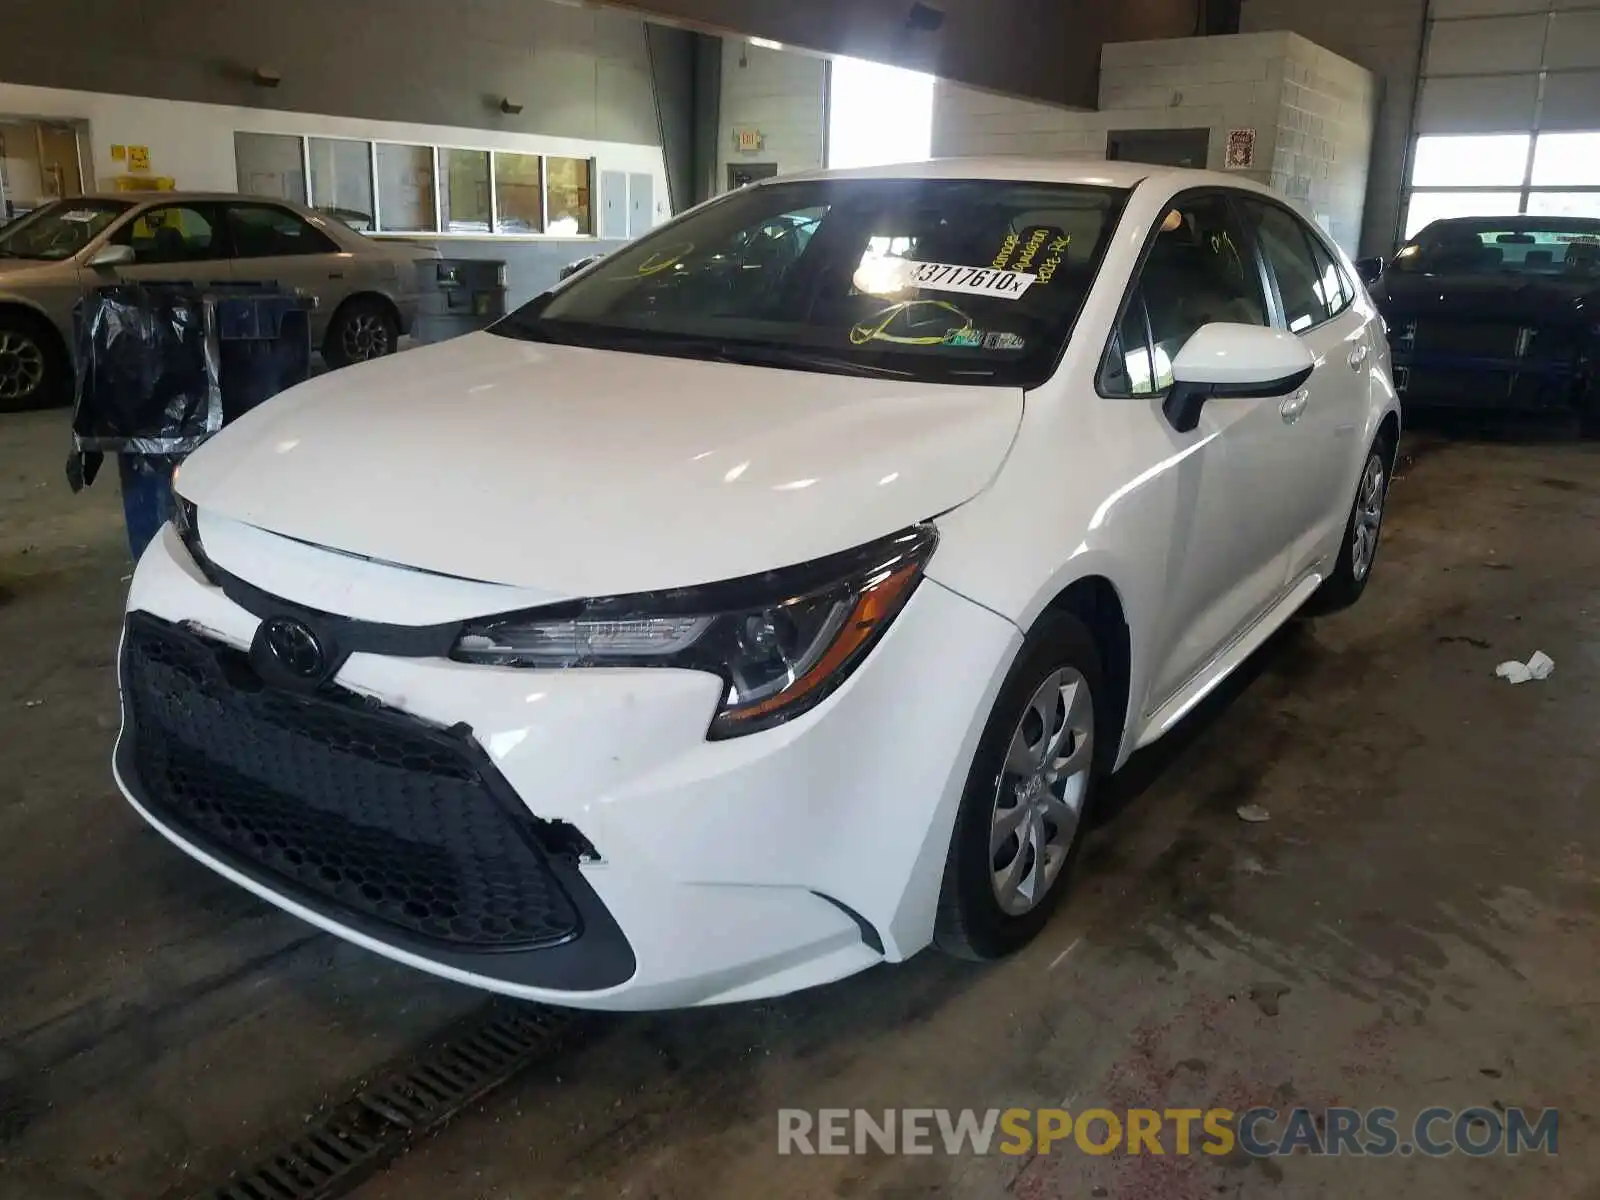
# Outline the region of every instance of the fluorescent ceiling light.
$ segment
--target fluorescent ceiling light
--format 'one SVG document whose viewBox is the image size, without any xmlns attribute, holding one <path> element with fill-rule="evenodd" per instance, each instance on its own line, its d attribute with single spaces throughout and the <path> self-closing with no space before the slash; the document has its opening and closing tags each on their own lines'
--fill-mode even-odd
<svg viewBox="0 0 1600 1200">
<path fill-rule="evenodd" d="M 785 48 L 783 43 L 769 39 L 757 37 L 752 37 L 747 40 L 750 45 L 770 50 L 780 51 Z"/>
</svg>

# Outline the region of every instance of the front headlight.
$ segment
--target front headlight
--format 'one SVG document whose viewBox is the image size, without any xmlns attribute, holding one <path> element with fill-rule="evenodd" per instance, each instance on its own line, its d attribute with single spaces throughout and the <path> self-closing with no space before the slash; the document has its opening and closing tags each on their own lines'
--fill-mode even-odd
<svg viewBox="0 0 1600 1200">
<path fill-rule="evenodd" d="M 616 666 L 667 666 L 711 672 L 724 678 L 726 690 L 707 735 L 715 739 L 742 735 L 792 719 L 821 702 L 847 678 L 909 599 L 938 540 L 932 525 L 919 525 L 866 547 L 796 567 L 706 587 L 584 601 L 469 623 L 451 655 L 458 661 L 530 668 L 559 669 Z"/>
</svg>

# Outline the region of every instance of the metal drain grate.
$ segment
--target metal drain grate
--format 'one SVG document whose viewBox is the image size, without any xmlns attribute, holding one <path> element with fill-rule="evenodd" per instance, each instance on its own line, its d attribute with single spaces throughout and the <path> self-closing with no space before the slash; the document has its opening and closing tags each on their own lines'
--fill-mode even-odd
<svg viewBox="0 0 1600 1200">
<path fill-rule="evenodd" d="M 583 1014 L 496 1000 L 445 1033 L 418 1056 L 393 1069 L 343 1103 L 318 1117 L 297 1135 L 221 1185 L 188 1194 L 195 1200 L 327 1200 L 347 1194 L 422 1138 L 429 1135 L 467 1107 L 526 1068 L 564 1049 L 588 1023 Z"/>
</svg>

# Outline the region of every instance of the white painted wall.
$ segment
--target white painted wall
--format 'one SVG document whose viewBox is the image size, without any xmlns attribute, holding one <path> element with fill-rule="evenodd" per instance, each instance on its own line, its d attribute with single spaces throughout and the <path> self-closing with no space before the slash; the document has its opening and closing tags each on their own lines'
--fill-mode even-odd
<svg viewBox="0 0 1600 1200">
<path fill-rule="evenodd" d="M 602 171 L 611 170 L 652 174 L 660 221 L 667 216 L 667 190 L 663 154 L 659 146 L 301 113 L 16 85 L 0 82 L 0 114 L 87 120 L 86 185 L 108 190 L 125 167 L 109 157 L 112 144 L 149 146 L 151 175 L 172 177 L 179 189 L 233 191 L 238 187 L 234 135 L 238 131 L 353 138 L 597 159 L 596 184 Z"/>
<path fill-rule="evenodd" d="M 780 173 L 819 169 L 824 165 L 827 60 L 791 50 L 776 50 L 751 44 L 735 36 L 723 40 L 717 183 L 717 190 L 726 190 L 728 164 L 735 162 L 776 163 Z M 743 154 L 737 150 L 737 130 L 754 129 L 761 133 L 764 144 L 760 151 Z"/>
</svg>

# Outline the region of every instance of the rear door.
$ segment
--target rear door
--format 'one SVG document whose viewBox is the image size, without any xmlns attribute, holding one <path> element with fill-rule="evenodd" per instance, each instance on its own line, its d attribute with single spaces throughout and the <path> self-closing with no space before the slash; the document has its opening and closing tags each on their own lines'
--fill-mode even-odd
<svg viewBox="0 0 1600 1200">
<path fill-rule="evenodd" d="M 1293 211 L 1262 196 L 1240 196 L 1252 233 L 1268 269 L 1281 322 L 1306 345 L 1317 365 L 1303 389 L 1277 403 L 1284 428 L 1281 450 L 1293 480 L 1278 499 L 1292 514 L 1293 536 L 1286 563 L 1286 584 L 1291 587 L 1313 568 L 1332 566 L 1320 562 L 1337 543 L 1348 515 L 1347 479 L 1367 407 L 1367 368 L 1371 350 L 1366 334 L 1366 320 L 1353 302 L 1355 290 L 1317 233 Z"/>
<path fill-rule="evenodd" d="M 233 255 L 233 274 L 239 282 L 304 292 L 317 300 L 312 319 L 312 340 L 320 345 L 327 321 L 351 288 L 356 265 L 351 254 L 342 251 L 333 240 L 290 209 L 267 202 L 240 201 L 227 203 L 227 220 Z"/>
</svg>

